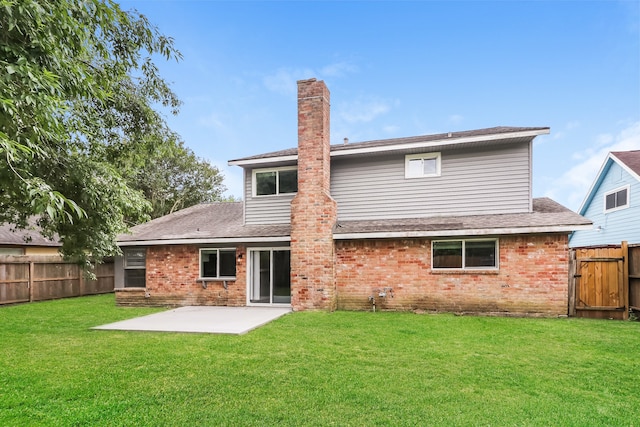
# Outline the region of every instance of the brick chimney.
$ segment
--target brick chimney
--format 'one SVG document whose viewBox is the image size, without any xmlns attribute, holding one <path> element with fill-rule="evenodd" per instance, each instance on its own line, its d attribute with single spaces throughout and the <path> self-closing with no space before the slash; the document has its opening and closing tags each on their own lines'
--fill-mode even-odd
<svg viewBox="0 0 640 427">
<path fill-rule="evenodd" d="M 291 277 L 292 309 L 297 310 L 334 310 L 336 306 L 336 287 L 334 269 L 334 252 L 333 229 L 337 216 L 337 205 L 330 195 L 330 94 L 324 82 L 313 79 L 298 81 L 298 191 L 291 203 Z"/>
</svg>

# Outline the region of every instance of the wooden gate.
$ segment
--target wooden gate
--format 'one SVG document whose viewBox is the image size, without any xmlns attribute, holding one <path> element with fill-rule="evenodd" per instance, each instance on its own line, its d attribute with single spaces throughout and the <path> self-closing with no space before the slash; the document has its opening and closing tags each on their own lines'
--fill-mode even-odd
<svg viewBox="0 0 640 427">
<path fill-rule="evenodd" d="M 625 241 L 619 246 L 612 246 L 588 248 L 578 248 L 572 251 L 571 258 L 570 271 L 573 277 L 570 288 L 569 313 L 577 317 L 596 318 L 627 319 L 629 314 L 629 284 L 628 247 Z"/>
<path fill-rule="evenodd" d="M 630 245 L 628 249 L 629 269 L 629 307 L 636 312 L 640 312 L 640 244 L 636 245 Z"/>
</svg>

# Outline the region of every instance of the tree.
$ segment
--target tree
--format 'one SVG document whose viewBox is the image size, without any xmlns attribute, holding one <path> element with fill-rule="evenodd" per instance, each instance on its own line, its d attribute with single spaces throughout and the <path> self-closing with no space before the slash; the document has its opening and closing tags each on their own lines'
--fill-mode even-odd
<svg viewBox="0 0 640 427">
<path fill-rule="evenodd" d="M 143 158 L 156 150 L 150 144 L 167 135 L 165 120 L 152 106 L 161 105 L 176 113 L 181 103 L 159 74 L 153 57 L 180 60 L 180 53 L 173 47 L 173 40 L 163 35 L 141 14 L 123 11 L 112 0 L 0 0 L 0 223 L 12 223 L 24 228 L 29 218 L 35 216 L 43 234 L 50 237 L 57 235 L 61 242 L 64 255 L 82 262 L 117 253 L 116 236 L 128 230 L 128 224 L 146 220 L 151 209 L 142 192 L 131 187 L 113 160 L 126 156 Z"/>
<path fill-rule="evenodd" d="M 223 177 L 218 168 L 212 165 L 207 161 L 198 157 L 175 135 L 171 138 L 166 138 L 163 144 L 155 146 L 161 148 L 145 159 L 144 163 L 137 168 L 128 168 L 136 171 L 130 178 L 130 185 L 142 192 L 151 204 L 151 218 L 156 218 L 199 203 L 209 203 L 220 200 L 225 189 L 223 183 Z"/>
</svg>

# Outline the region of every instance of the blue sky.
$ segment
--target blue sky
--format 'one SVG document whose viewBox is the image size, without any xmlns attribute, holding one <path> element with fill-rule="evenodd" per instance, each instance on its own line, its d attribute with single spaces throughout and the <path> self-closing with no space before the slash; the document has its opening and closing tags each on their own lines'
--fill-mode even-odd
<svg viewBox="0 0 640 427">
<path fill-rule="evenodd" d="M 241 198 L 241 168 L 227 166 L 227 160 L 293 147 L 297 145 L 296 80 L 314 77 L 325 81 L 331 93 L 331 143 L 341 143 L 346 136 L 353 142 L 500 126 L 549 126 L 552 134 L 536 138 L 533 151 L 534 167 L 533 196 L 548 196 L 576 211 L 609 151 L 640 149 L 640 1 L 276 1 L 216 1 L 140 0 L 119 2 L 124 10 L 135 9 L 149 18 L 164 34 L 173 37 L 184 58 L 180 63 L 159 61 L 160 69 L 184 104 L 178 117 L 167 116 L 169 124 L 195 153 L 221 168 L 229 194 Z"/>
</svg>

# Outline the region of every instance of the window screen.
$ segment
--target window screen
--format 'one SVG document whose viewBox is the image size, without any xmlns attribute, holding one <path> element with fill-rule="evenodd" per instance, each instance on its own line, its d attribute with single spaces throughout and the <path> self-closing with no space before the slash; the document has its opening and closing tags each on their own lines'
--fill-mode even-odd
<svg viewBox="0 0 640 427">
<path fill-rule="evenodd" d="M 235 249 L 200 249 L 200 277 L 205 278 L 220 278 L 235 277 L 236 273 L 236 253 Z"/>
<path fill-rule="evenodd" d="M 437 269 L 476 269 L 497 268 L 497 240 L 493 239 L 487 240 L 473 240 L 464 240 L 434 241 L 432 247 L 432 268 Z"/>
<path fill-rule="evenodd" d="M 605 195 L 605 210 L 610 210 L 626 206 L 628 203 L 628 192 L 627 188 L 624 188 Z"/>
</svg>

